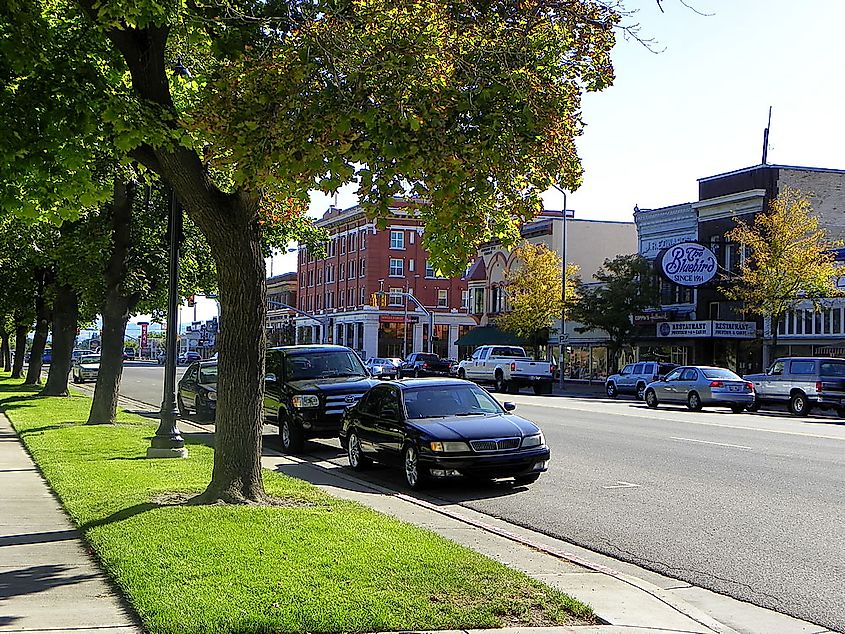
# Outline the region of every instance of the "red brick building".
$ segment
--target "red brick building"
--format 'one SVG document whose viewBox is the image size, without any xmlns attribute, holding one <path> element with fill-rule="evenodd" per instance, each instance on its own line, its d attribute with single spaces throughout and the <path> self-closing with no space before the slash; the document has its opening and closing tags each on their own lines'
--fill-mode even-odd
<svg viewBox="0 0 845 634">
<path fill-rule="evenodd" d="M 405 200 L 397 200 L 386 228 L 378 231 L 359 206 L 346 209 L 330 207 L 316 224 L 330 233 L 326 257 L 317 259 L 302 246 L 298 256 L 298 308 L 317 317 L 320 322 L 304 317 L 297 318 L 297 343 L 322 342 L 324 326 L 328 341 L 352 347 L 365 356 L 400 357 L 411 352 L 428 350 L 429 333 L 428 317 L 410 301 L 406 301 L 402 293 L 411 293 L 434 317 L 432 343 L 434 351 L 442 356 L 457 357 L 457 348 L 454 342 L 477 323 L 468 313 L 468 294 L 466 281 L 459 278 L 438 278 L 421 243 L 424 229 Z M 372 306 L 372 295 L 381 290 L 388 293 L 387 305 L 379 308 Z"/>
</svg>

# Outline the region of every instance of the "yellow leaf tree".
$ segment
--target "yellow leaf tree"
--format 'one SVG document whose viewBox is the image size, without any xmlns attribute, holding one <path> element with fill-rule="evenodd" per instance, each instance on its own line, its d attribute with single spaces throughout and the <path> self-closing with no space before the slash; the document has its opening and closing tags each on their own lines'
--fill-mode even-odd
<svg viewBox="0 0 845 634">
<path fill-rule="evenodd" d="M 523 240 L 514 251 L 514 264 L 505 272 L 505 290 L 508 300 L 509 310 L 497 319 L 497 326 L 518 336 L 535 348 L 547 342 L 547 333 L 554 320 L 560 318 L 563 310 L 571 306 L 575 298 L 578 268 L 574 263 L 566 266 L 566 293 L 564 302 L 562 260 L 556 253 L 543 244 L 532 244 Z"/>
<path fill-rule="evenodd" d="M 836 262 L 833 250 L 842 244 L 829 240 L 825 229 L 819 227 L 818 219 L 813 215 L 811 202 L 805 194 L 796 189 L 786 189 L 770 203 L 769 212 L 757 214 L 751 224 L 735 219 L 737 226 L 725 234 L 725 238 L 738 244 L 745 250 L 746 256 L 741 266 L 741 275 L 735 284 L 721 289 L 728 298 L 743 302 L 747 312 L 771 318 L 772 345 L 771 352 L 775 356 L 779 326 L 785 314 L 802 302 L 811 301 L 817 310 L 823 300 L 840 294 L 836 287 L 836 278 L 844 272 Z"/>
</svg>

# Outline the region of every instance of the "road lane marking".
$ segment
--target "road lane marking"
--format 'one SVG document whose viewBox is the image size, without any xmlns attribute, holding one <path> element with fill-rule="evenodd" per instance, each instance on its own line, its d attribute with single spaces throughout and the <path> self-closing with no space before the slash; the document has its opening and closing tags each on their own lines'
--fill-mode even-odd
<svg viewBox="0 0 845 634">
<path fill-rule="evenodd" d="M 613 489 L 634 488 L 638 488 L 640 485 L 623 481 L 617 481 L 617 485 L 606 485 L 601 488 L 606 489 Z"/>
<path fill-rule="evenodd" d="M 674 440 L 675 440 L 714 445 L 735 448 L 746 450 L 753 450 L 753 448 L 751 447 L 739 445 L 709 441 L 694 439 L 678 437 L 669 437 Z"/>
</svg>

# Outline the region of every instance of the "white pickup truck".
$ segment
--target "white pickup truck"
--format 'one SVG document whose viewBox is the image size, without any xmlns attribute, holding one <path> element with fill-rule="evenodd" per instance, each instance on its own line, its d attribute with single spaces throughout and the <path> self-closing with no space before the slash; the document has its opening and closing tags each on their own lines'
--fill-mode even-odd
<svg viewBox="0 0 845 634">
<path fill-rule="evenodd" d="M 515 346 L 485 345 L 476 349 L 471 358 L 460 362 L 458 369 L 458 377 L 481 383 L 494 383 L 498 392 L 517 393 L 521 387 L 532 386 L 536 394 L 548 394 L 552 393 L 553 377 L 550 362 L 534 360 L 528 356 L 523 348 Z"/>
</svg>

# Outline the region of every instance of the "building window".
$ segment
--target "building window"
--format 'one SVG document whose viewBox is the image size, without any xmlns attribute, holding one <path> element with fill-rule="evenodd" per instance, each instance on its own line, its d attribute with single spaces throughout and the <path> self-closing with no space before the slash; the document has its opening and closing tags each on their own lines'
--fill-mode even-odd
<svg viewBox="0 0 845 634">
<path fill-rule="evenodd" d="M 389 306 L 402 306 L 402 294 L 403 292 L 401 288 L 389 288 Z"/>
<path fill-rule="evenodd" d="M 355 261 L 353 260 L 349 262 L 348 267 L 349 279 L 354 279 L 355 277 Z"/>
<path fill-rule="evenodd" d="M 448 307 L 448 290 L 440 289 L 437 296 L 437 307 Z"/>
<path fill-rule="evenodd" d="M 347 238 L 345 235 L 340 237 L 340 254 L 342 255 L 346 253 L 346 248 Z"/>
<path fill-rule="evenodd" d="M 349 242 L 348 247 L 350 252 L 356 250 L 357 237 L 357 233 L 351 233 L 349 236 Z"/>
<path fill-rule="evenodd" d="M 425 265 L 425 278 L 432 278 L 436 277 L 435 271 L 429 259 L 427 259 Z"/>
<path fill-rule="evenodd" d="M 389 268 L 389 275 L 392 277 L 404 277 L 404 263 L 402 259 L 391 258 Z"/>
<path fill-rule="evenodd" d="M 312 268 L 308 273 L 308 286 L 310 287 L 314 286 L 314 271 Z"/>
<path fill-rule="evenodd" d="M 307 275 L 305 274 L 301 274 L 299 280 L 300 278 L 300 287 L 302 288 L 306 287 L 306 279 Z"/>
<path fill-rule="evenodd" d="M 329 257 L 334 257 L 336 252 L 335 248 L 336 244 L 336 239 L 332 239 L 329 243 L 327 251 Z"/>
<path fill-rule="evenodd" d="M 360 261 L 359 272 L 360 277 L 365 277 L 366 273 L 366 261 L 363 257 Z"/>
<path fill-rule="evenodd" d="M 366 229 L 361 232 L 360 233 L 360 250 L 365 250 L 366 248 L 366 241 L 367 231 Z"/>
<path fill-rule="evenodd" d="M 362 306 L 366 305 L 366 288 L 362 286 L 361 288 L 360 286 L 360 305 Z"/>
<path fill-rule="evenodd" d="M 353 288 L 349 288 L 347 294 L 347 305 L 352 308 L 355 304 L 355 289 Z"/>
<path fill-rule="evenodd" d="M 330 291 L 327 295 L 326 308 L 329 309 L 334 308 L 335 304 L 334 291 Z"/>
<path fill-rule="evenodd" d="M 390 249 L 405 249 L 404 231 L 400 230 L 390 230 Z"/>
<path fill-rule="evenodd" d="M 345 279 L 345 263 L 340 263 L 339 268 L 339 279 L 341 280 Z"/>
<path fill-rule="evenodd" d="M 461 295 L 461 307 L 465 309 L 469 309 L 469 291 L 467 290 L 462 290 Z"/>
<path fill-rule="evenodd" d="M 473 309 L 473 314 L 484 314 L 484 288 L 474 288 Z"/>
</svg>

